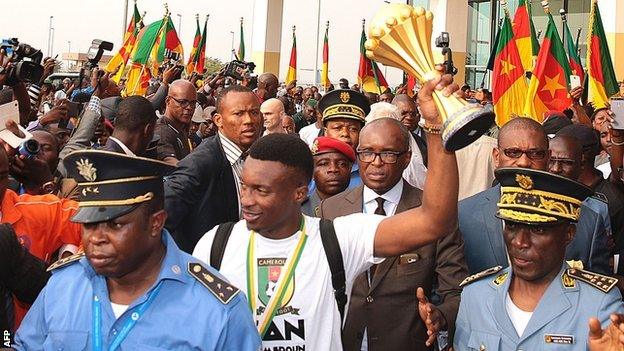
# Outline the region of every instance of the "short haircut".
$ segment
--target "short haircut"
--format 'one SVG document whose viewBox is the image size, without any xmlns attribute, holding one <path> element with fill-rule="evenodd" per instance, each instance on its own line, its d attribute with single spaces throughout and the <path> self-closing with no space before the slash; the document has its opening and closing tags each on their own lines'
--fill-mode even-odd
<svg viewBox="0 0 624 351">
<path fill-rule="evenodd" d="M 154 108 L 149 100 L 142 96 L 138 96 L 131 96 L 124 99 L 119 103 L 117 110 L 117 116 L 115 120 L 115 129 L 131 132 L 137 132 L 143 129 L 147 125 L 156 121 L 157 117 Z"/>
<path fill-rule="evenodd" d="M 299 138 L 296 134 L 290 134 L 277 133 L 270 134 L 261 138 L 252 145 L 249 152 L 249 156 L 255 159 L 265 161 L 276 161 L 298 172 L 306 185 L 311 181 L 314 168 L 313 158 L 311 152 L 306 143 Z"/>
<path fill-rule="evenodd" d="M 245 93 L 252 93 L 254 92 L 250 89 L 244 86 L 240 85 L 232 85 L 225 88 L 223 89 L 218 93 L 216 101 L 216 109 L 217 113 L 221 113 L 222 111 L 222 105 L 224 100 L 230 92 Z"/>
<path fill-rule="evenodd" d="M 518 130 L 529 130 L 537 132 L 542 135 L 543 141 L 545 146 L 548 147 L 549 143 L 548 141 L 548 137 L 542 125 L 536 121 L 530 118 L 524 117 L 517 117 L 512 119 L 503 125 L 500 129 L 498 137 L 498 147 L 500 147 L 500 143 L 503 138 L 508 132 Z"/>
<path fill-rule="evenodd" d="M 364 127 L 360 132 L 360 140 L 365 130 L 372 130 L 372 131 L 384 129 L 384 125 L 389 124 L 396 126 L 400 131 L 403 143 L 406 149 L 410 150 L 410 140 L 411 138 L 409 130 L 404 126 L 400 120 L 388 117 L 383 117 L 381 118 L 375 119 L 366 123 Z"/>
<path fill-rule="evenodd" d="M 608 110 L 609 109 L 605 107 L 602 108 L 594 109 L 593 113 L 589 116 L 591 116 L 590 118 L 592 122 L 595 120 L 597 114 L 603 111 Z"/>
</svg>

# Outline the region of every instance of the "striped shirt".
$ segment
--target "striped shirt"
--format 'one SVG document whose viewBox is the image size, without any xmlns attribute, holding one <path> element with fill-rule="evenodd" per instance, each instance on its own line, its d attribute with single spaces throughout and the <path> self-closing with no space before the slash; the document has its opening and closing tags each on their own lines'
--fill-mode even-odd
<svg viewBox="0 0 624 351">
<path fill-rule="evenodd" d="M 239 218 L 242 212 L 240 201 L 240 186 L 243 163 L 244 163 L 243 153 L 241 149 L 233 142 L 226 137 L 219 131 L 218 133 L 222 147 L 225 153 L 226 157 L 232 168 L 233 173 L 236 187 L 237 194 L 237 198 L 239 210 Z"/>
</svg>

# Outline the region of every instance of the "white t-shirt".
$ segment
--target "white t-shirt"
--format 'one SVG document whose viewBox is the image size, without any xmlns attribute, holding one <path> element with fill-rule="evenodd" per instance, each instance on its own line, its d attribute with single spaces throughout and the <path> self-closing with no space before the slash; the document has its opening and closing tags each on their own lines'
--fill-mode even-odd
<svg viewBox="0 0 624 351">
<path fill-rule="evenodd" d="M 307 147 L 311 147 L 314 141 L 318 136 L 320 129 L 315 125 L 317 124 L 312 124 L 302 128 L 299 132 L 299 135 L 302 140 L 309 146 Z"/>
<path fill-rule="evenodd" d="M 533 312 L 527 312 L 517 307 L 513 302 L 508 293 L 506 296 L 506 310 L 519 337 L 521 337 L 532 316 Z"/>
<path fill-rule="evenodd" d="M 112 309 L 116 319 L 118 319 L 127 309 L 129 305 L 115 304 L 117 303 L 110 302 L 111 306 Z"/>
<path fill-rule="evenodd" d="M 277 347 L 312 350 L 341 350 L 341 322 L 331 283 L 331 274 L 321 240 L 319 228 L 319 218 L 305 216 L 305 226 L 308 238 L 295 271 L 293 280 L 263 340 L 263 348 L 272 350 Z M 384 261 L 373 257 L 375 231 L 378 225 L 385 217 L 360 213 L 336 218 L 334 224 L 345 267 L 347 296 L 350 296 L 354 279 L 372 265 Z M 274 279 L 268 279 L 269 274 L 278 271 L 280 275 L 284 271 L 283 262 L 293 250 L 302 234 L 298 233 L 286 239 L 274 240 L 257 235 L 255 252 L 258 281 L 256 305 L 262 308 L 266 307 L 271 290 L 274 286 L 278 276 L 273 274 Z M 225 250 L 220 271 L 229 281 L 247 295 L 247 276 L 246 261 L 250 233 L 243 219 L 235 225 Z M 193 256 L 207 263 L 209 262 L 210 250 L 216 231 L 215 227 L 201 238 L 194 250 Z M 258 319 L 258 314 L 255 310 L 254 318 Z"/>
</svg>

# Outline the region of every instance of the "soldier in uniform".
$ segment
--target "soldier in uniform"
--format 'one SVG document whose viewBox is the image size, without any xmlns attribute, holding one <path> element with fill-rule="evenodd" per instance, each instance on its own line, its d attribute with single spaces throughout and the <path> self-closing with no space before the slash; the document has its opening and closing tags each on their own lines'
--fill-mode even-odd
<svg viewBox="0 0 624 351">
<path fill-rule="evenodd" d="M 496 171 L 496 177 L 501 184 L 502 193 L 496 216 L 504 220 L 504 238 L 510 262 L 510 268 L 495 267 L 466 278 L 459 286 L 464 286 L 456 326 L 454 345 L 455 350 L 540 350 L 544 349 L 587 350 L 621 350 L 623 336 L 622 315 L 610 316 L 624 311 L 624 306 L 614 278 L 583 270 L 580 262 L 564 261 L 566 245 L 572 241 L 575 233 L 575 224 L 578 220 L 582 201 L 592 193 L 591 189 L 572 180 L 542 171 L 519 168 L 502 168 Z M 604 332 L 600 327 L 608 327 Z"/>
<path fill-rule="evenodd" d="M 349 186 L 350 174 L 353 165 L 355 161 L 355 152 L 351 146 L 339 140 L 322 136 L 315 139 L 312 145 L 311 150 L 314 161 L 314 170 L 313 177 L 316 187 L 302 205 L 302 213 L 311 216 L 319 216 L 318 210 L 321 201 L 326 199 L 343 191 Z"/>
<path fill-rule="evenodd" d="M 261 343 L 243 294 L 229 284 L 215 271 L 179 249 L 168 232 L 163 228 L 167 215 L 164 210 L 163 177 L 174 168 L 162 162 L 105 151 L 87 150 L 72 153 L 63 160 L 68 172 L 78 182 L 79 209 L 71 220 L 82 224 L 82 241 L 85 252 L 59 261 L 51 266 L 52 277 L 31 308 L 17 333 L 14 347 L 19 350 L 101 349 L 148 350 L 196 349 L 209 350 L 257 350 Z"/>
</svg>

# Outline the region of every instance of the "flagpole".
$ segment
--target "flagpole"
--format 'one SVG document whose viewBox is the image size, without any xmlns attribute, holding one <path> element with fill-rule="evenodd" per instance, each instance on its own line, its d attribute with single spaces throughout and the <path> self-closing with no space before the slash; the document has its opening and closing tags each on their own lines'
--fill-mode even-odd
<svg viewBox="0 0 624 351">
<path fill-rule="evenodd" d="M 565 42 L 566 38 L 565 32 L 565 28 L 567 20 L 566 12 L 564 9 L 560 9 L 560 11 L 559 11 L 562 21 L 562 33 L 561 37 L 562 43 L 565 49 Z"/>
<path fill-rule="evenodd" d="M 127 27 L 127 22 L 128 8 L 128 4 L 129 6 L 128 0 L 124 0 L 124 11 L 123 20 L 122 27 L 123 25 L 122 32 L 122 43 L 124 38 Z M 136 0 L 134 0 L 135 5 L 136 4 Z"/>
<path fill-rule="evenodd" d="M 316 39 L 316 45 L 315 58 L 314 81 L 314 85 L 317 86 L 318 84 L 318 57 L 319 43 L 319 39 L 320 33 L 319 35 L 320 27 L 320 20 L 321 4 L 321 0 L 317 0 L 317 18 Z"/>
</svg>

